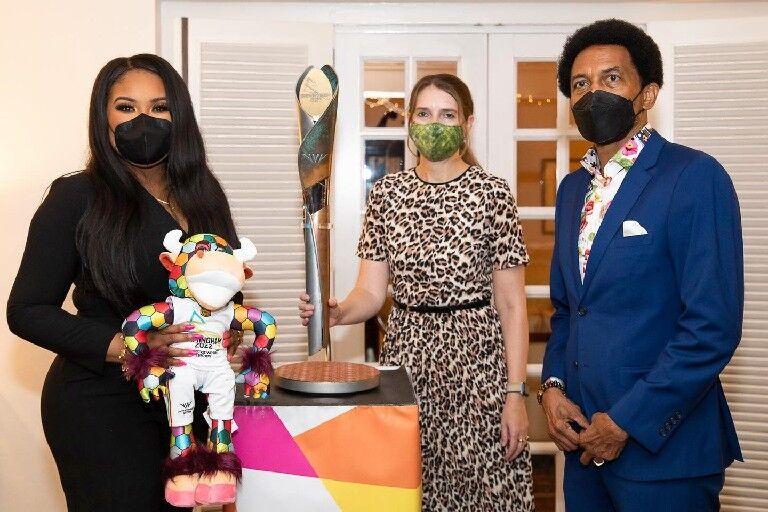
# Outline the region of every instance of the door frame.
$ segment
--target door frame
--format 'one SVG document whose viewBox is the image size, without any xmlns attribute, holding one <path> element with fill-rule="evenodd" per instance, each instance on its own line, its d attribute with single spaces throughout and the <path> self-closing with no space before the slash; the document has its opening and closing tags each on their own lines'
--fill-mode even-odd
<svg viewBox="0 0 768 512">
<path fill-rule="evenodd" d="M 359 262 L 355 249 L 360 231 L 365 204 L 365 190 L 361 163 L 364 157 L 362 141 L 364 137 L 407 138 L 407 128 L 364 128 L 360 107 L 363 103 L 363 68 L 365 60 L 401 60 L 406 62 L 404 87 L 406 96 L 414 81 L 416 60 L 447 60 L 458 59 L 458 71 L 461 76 L 479 75 L 469 82 L 481 84 L 482 94 L 475 98 L 475 108 L 483 117 L 487 107 L 485 78 L 487 74 L 487 38 L 480 33 L 466 34 L 449 34 L 418 31 L 400 34 L 386 45 L 384 40 L 395 36 L 388 31 L 355 31 L 348 28 L 336 31 L 334 63 L 340 82 L 338 119 L 342 120 L 337 126 L 334 163 L 332 206 L 332 217 L 336 219 L 333 240 L 334 283 L 337 294 L 342 297 L 354 287 Z M 341 326 L 334 329 L 334 339 L 341 343 L 363 343 L 364 334 L 363 325 Z M 486 157 L 487 123 L 483 121 L 474 127 L 472 138 L 478 142 L 478 157 L 482 160 Z M 416 39 L 425 39 L 415 52 L 414 48 Z M 466 59 L 467 51 L 481 54 Z"/>
</svg>

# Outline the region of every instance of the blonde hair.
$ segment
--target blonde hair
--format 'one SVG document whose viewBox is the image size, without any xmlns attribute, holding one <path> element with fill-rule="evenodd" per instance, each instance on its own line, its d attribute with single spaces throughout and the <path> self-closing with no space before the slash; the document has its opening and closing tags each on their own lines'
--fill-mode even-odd
<svg viewBox="0 0 768 512">
<path fill-rule="evenodd" d="M 458 114 L 462 124 L 466 123 L 467 119 L 474 114 L 474 104 L 468 87 L 463 81 L 454 75 L 441 73 L 441 74 L 426 75 L 419 80 L 414 86 L 411 92 L 407 112 L 409 121 L 413 118 L 413 114 L 415 109 L 418 96 L 422 90 L 430 86 L 433 86 L 449 94 L 458 103 Z M 479 165 L 479 164 L 469 144 L 468 138 L 465 139 L 461 146 L 461 156 L 464 161 L 470 165 Z M 410 151 L 410 137 L 407 142 Z M 418 151 L 414 153 L 419 158 Z"/>
</svg>

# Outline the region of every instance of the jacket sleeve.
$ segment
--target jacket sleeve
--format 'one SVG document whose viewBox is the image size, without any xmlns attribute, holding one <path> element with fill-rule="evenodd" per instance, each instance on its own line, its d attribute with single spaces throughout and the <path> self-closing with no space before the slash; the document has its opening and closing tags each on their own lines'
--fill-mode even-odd
<svg viewBox="0 0 768 512">
<path fill-rule="evenodd" d="M 562 242 L 560 234 L 565 232 L 561 223 L 568 221 L 563 219 L 562 206 L 562 199 L 563 191 L 567 187 L 568 175 L 560 185 L 557 196 L 555 218 L 556 228 L 556 234 L 550 269 L 550 296 L 554 311 L 550 321 L 552 333 L 547 343 L 543 363 L 541 382 L 545 382 L 551 378 L 558 379 L 567 385 L 565 370 L 566 349 L 570 328 L 570 311 L 562 266 L 559 255 L 559 247 Z"/>
<path fill-rule="evenodd" d="M 639 443 L 653 453 L 657 453 L 677 427 L 682 423 L 714 384 L 740 342 L 744 300 L 742 235 L 738 200 L 730 178 L 720 164 L 710 156 L 701 154 L 682 173 L 675 187 L 669 212 L 667 235 L 682 307 L 673 335 L 651 371 L 634 385 L 608 412 L 609 416 Z"/>
<path fill-rule="evenodd" d="M 59 178 L 52 183 L 49 193 L 32 218 L 22 260 L 7 303 L 7 319 L 10 330 L 20 337 L 72 360 L 98 374 L 103 372 L 107 349 L 117 330 L 105 324 L 69 313 L 61 307 L 79 268 L 80 261 L 76 247 L 75 234 L 78 223 L 86 208 L 86 196 L 81 184 L 70 178 Z"/>
</svg>

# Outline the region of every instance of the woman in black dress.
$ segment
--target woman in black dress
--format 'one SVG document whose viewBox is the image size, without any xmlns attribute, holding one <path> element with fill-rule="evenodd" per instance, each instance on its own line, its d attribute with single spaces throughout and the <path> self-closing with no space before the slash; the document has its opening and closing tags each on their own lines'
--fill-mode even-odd
<svg viewBox="0 0 768 512">
<path fill-rule="evenodd" d="M 106 512 L 171 510 L 163 500 L 162 463 L 168 453 L 170 435 L 161 401 L 144 405 L 135 386 L 122 377 L 123 342 L 119 334 L 122 319 L 139 305 L 165 300 L 169 293 L 167 272 L 158 261 L 166 232 L 180 228 L 186 233 L 211 232 L 235 243 L 237 239 L 225 193 L 207 166 L 203 142 L 184 81 L 168 62 L 154 55 L 144 54 L 111 60 L 97 75 L 91 98 L 89 122 L 90 157 L 85 170 L 56 179 L 31 222 L 25 251 L 7 306 L 8 325 L 15 334 L 57 354 L 49 370 L 42 391 L 42 420 L 46 438 L 56 462 L 69 510 Z M 150 335 L 149 344 L 155 347 L 185 340 L 192 335 L 182 332 L 183 324 Z M 72 315 L 60 307 L 73 282 L 73 299 L 78 315 Z M 168 348 L 168 367 L 178 363 L 179 349 Z M 232 351 L 239 344 L 233 335 Z"/>
</svg>

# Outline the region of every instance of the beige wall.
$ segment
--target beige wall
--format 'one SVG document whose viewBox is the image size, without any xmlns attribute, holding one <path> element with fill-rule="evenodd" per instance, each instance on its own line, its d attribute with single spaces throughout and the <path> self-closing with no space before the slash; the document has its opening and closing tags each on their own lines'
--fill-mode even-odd
<svg viewBox="0 0 768 512">
<path fill-rule="evenodd" d="M 8 331 L 5 315 L 6 300 L 21 257 L 29 221 L 48 184 L 58 175 L 82 168 L 86 153 L 87 136 L 86 129 L 88 104 L 91 86 L 100 67 L 113 57 L 155 51 L 156 9 L 154 0 L 70 0 L 66 2 L 34 0 L 14 1 L 0 0 L 0 216 L 2 220 L 5 251 L 0 259 L 0 302 L 3 311 L 0 317 L 0 433 L 0 510 L 8 512 L 46 511 L 53 512 L 66 510 L 55 466 L 42 433 L 39 408 L 40 392 L 45 373 L 52 358 L 51 354 L 15 337 Z"/>
</svg>

